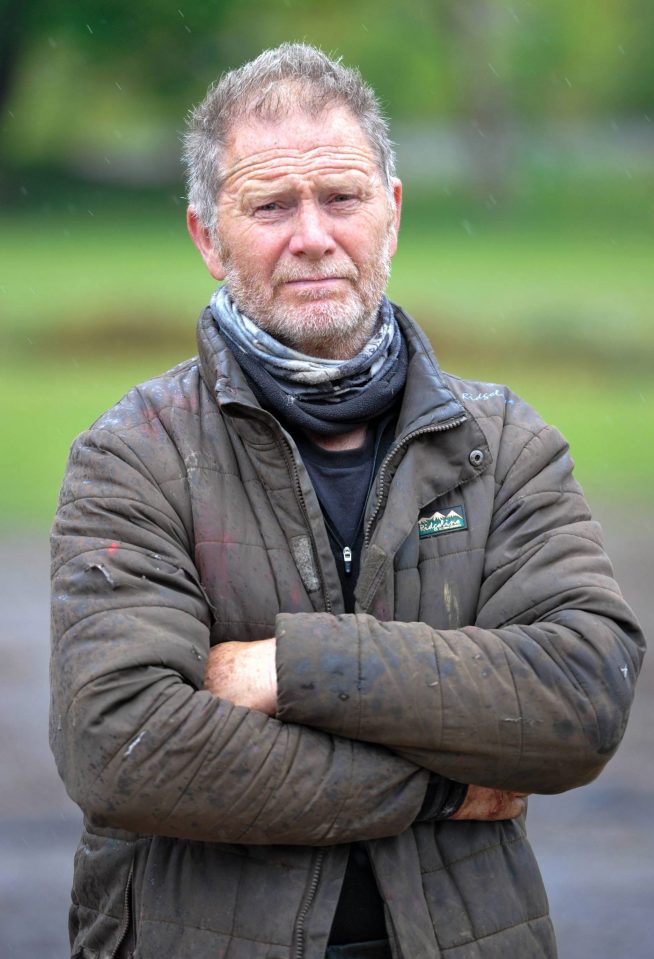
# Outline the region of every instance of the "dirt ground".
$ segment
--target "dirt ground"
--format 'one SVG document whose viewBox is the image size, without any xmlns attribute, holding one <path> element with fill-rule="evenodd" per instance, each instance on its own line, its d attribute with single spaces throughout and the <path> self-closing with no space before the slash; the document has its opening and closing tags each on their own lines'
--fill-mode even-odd
<svg viewBox="0 0 654 959">
<path fill-rule="evenodd" d="M 62 959 L 68 956 L 66 922 L 72 863 L 81 818 L 58 780 L 47 742 L 48 676 L 48 554 L 44 537 L 0 539 L 0 644 L 2 668 L 0 672 L 0 955 L 5 959 Z M 620 751 L 596 783 L 561 796 L 530 799 L 529 828 L 547 886 L 562 959 L 649 959 L 654 953 L 654 833 L 650 819 L 654 796 L 654 771 L 650 757 L 654 723 L 654 654 L 645 663 L 629 728 Z M 626 518 L 624 509 L 596 508 L 622 588 L 643 621 L 647 635 L 654 625 L 654 593 L 651 556 L 654 513 Z"/>
</svg>

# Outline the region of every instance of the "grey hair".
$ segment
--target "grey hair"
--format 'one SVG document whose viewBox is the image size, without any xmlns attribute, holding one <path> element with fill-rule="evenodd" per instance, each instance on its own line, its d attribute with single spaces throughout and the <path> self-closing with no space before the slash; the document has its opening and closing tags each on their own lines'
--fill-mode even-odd
<svg viewBox="0 0 654 959">
<path fill-rule="evenodd" d="M 387 122 L 374 91 L 363 79 L 358 69 L 345 67 L 339 60 L 332 59 L 316 47 L 299 43 L 285 43 L 276 48 L 265 50 L 255 59 L 223 75 L 209 90 L 204 100 L 189 114 L 183 154 L 187 175 L 188 199 L 203 226 L 215 234 L 216 202 L 224 175 L 222 157 L 234 122 L 248 116 L 275 122 L 299 108 L 310 115 L 318 115 L 333 104 L 348 107 L 357 120 L 373 151 L 388 194 L 392 193 L 391 180 L 395 173 L 395 158 Z"/>
</svg>

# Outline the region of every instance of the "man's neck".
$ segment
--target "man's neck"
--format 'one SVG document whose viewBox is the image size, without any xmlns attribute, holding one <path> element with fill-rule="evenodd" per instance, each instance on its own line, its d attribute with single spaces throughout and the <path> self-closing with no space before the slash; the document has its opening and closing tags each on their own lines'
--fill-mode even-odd
<svg viewBox="0 0 654 959">
<path fill-rule="evenodd" d="M 309 438 L 317 445 L 326 450 L 336 452 L 360 448 L 364 444 L 366 435 L 367 427 L 363 425 L 354 430 L 343 434 L 333 435 L 323 435 L 310 431 L 306 431 Z"/>
</svg>

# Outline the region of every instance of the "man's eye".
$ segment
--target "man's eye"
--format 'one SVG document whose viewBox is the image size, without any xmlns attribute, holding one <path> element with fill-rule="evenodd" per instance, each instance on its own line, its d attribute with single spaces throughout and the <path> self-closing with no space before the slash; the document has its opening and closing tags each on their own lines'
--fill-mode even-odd
<svg viewBox="0 0 654 959">
<path fill-rule="evenodd" d="M 340 194 L 336 194 L 331 197 L 331 202 L 336 203 L 345 203 L 356 199 L 353 195 L 349 194 L 342 193 Z"/>
<path fill-rule="evenodd" d="M 256 212 L 274 212 L 280 208 L 280 204 L 275 201 L 270 201 L 270 202 L 257 206 Z"/>
</svg>

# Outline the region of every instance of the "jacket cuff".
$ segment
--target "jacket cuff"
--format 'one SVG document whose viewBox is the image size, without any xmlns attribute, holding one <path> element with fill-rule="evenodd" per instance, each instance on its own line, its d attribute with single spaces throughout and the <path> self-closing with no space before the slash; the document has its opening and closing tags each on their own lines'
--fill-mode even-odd
<svg viewBox="0 0 654 959">
<path fill-rule="evenodd" d="M 431 774 L 422 806 L 416 818 L 416 822 L 428 822 L 441 821 L 451 818 L 460 808 L 466 796 L 468 789 L 468 785 L 459 783 L 448 779 L 437 774 Z"/>
<path fill-rule="evenodd" d="M 276 618 L 277 718 L 283 721 L 329 730 L 332 734 L 356 739 L 361 724 L 362 694 L 360 678 L 360 652 L 356 616 L 339 616 L 321 613 L 294 614 L 280 613 Z"/>
</svg>

